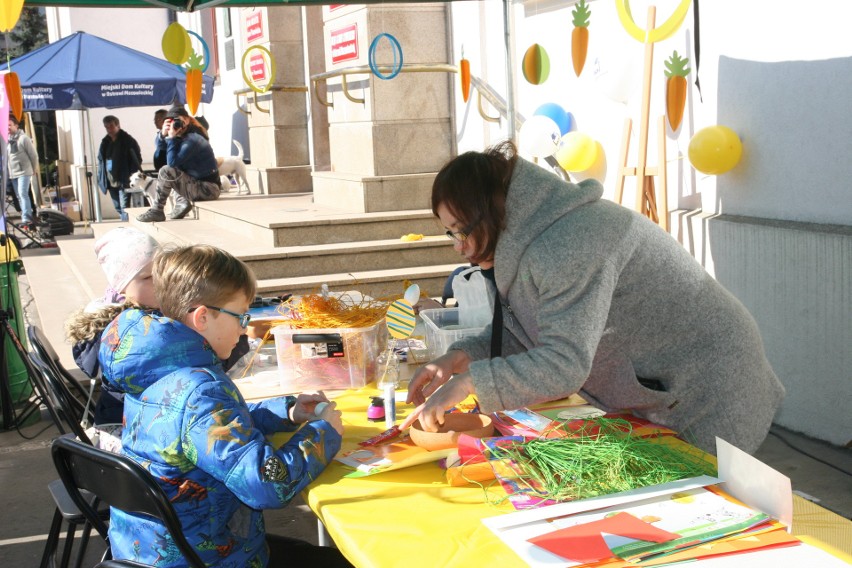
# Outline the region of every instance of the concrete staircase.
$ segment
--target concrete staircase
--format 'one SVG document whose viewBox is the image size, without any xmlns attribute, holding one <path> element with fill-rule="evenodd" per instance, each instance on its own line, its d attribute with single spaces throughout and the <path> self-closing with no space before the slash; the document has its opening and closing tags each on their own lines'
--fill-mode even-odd
<svg viewBox="0 0 852 568">
<path fill-rule="evenodd" d="M 257 275 L 260 294 L 265 296 L 316 293 L 325 282 L 332 291 L 356 290 L 374 297 L 402 295 L 404 279 L 417 283 L 423 292 L 431 296 L 440 296 L 447 276 L 463 262 L 428 209 L 375 213 L 354 213 L 314 204 L 311 194 L 240 196 L 224 194 L 219 200 L 196 204 L 197 217 L 192 213 L 183 220 L 158 223 L 137 223 L 134 217 L 145 209 L 130 210 L 131 225 L 149 233 L 160 243 L 205 243 L 227 250 L 247 263 Z M 107 283 L 93 250 L 94 240 L 109 230 L 129 223 L 110 221 L 79 228 L 72 237 L 57 237 L 59 251 L 24 251 L 23 259 L 31 289 L 45 333 L 62 355 L 67 368 L 75 368 L 69 349 L 60 347 L 64 344 L 63 323 L 72 312 L 103 294 Z M 399 237 L 411 233 L 424 234 L 421 241 L 403 242 Z"/>
<path fill-rule="evenodd" d="M 134 216 L 143 210 L 131 211 L 131 225 L 149 233 L 160 243 L 205 243 L 227 250 L 248 264 L 258 278 L 259 292 L 264 295 L 315 293 L 324 282 L 333 290 L 356 289 L 377 298 L 402 293 L 402 281 L 408 279 L 418 283 L 423 291 L 431 295 L 440 295 L 447 275 L 462 262 L 429 210 L 371 213 L 355 213 L 313 204 L 312 194 L 292 194 L 276 196 L 232 196 L 225 194 L 217 201 L 196 203 L 197 218 L 193 213 L 183 220 L 158 223 L 138 223 Z M 422 241 L 404 242 L 399 237 L 411 233 L 424 234 Z M 95 227 L 95 237 L 112 227 L 102 224 Z"/>
</svg>

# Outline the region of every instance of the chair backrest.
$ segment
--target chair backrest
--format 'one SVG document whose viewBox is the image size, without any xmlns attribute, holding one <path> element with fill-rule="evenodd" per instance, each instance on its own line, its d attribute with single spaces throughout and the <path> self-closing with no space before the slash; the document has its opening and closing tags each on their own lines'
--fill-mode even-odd
<svg viewBox="0 0 852 568">
<path fill-rule="evenodd" d="M 84 443 L 92 446 L 92 442 L 81 425 L 81 420 L 83 416 L 83 406 L 65 387 L 62 380 L 56 377 L 56 372 L 52 365 L 44 361 L 38 351 L 32 351 L 27 354 L 30 361 L 38 372 L 38 376 L 34 384 L 47 408 L 51 417 L 61 434 L 73 433 Z"/>
<path fill-rule="evenodd" d="M 61 479 L 75 505 L 103 538 L 107 538 L 108 529 L 104 521 L 100 519 L 95 508 L 80 493 L 81 489 L 87 490 L 112 507 L 130 513 L 150 516 L 162 522 L 169 532 L 175 544 L 190 566 L 202 568 L 206 566 L 184 536 L 180 520 L 167 496 L 150 473 L 129 457 L 101 450 L 66 437 L 54 439 L 51 450 L 54 463 Z"/>
<path fill-rule="evenodd" d="M 44 362 L 49 364 L 55 367 L 56 371 L 65 383 L 68 389 L 72 391 L 73 395 L 84 402 L 88 399 L 89 394 L 63 365 L 57 353 L 47 338 L 38 326 L 30 325 L 27 329 L 27 335 L 30 343 L 39 354 Z"/>
</svg>

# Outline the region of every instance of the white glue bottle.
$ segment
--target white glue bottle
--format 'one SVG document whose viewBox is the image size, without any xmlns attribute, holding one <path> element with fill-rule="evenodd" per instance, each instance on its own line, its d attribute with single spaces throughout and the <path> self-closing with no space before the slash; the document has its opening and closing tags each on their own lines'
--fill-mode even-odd
<svg viewBox="0 0 852 568">
<path fill-rule="evenodd" d="M 383 392 L 386 428 L 390 428 L 394 426 L 396 421 L 396 404 L 395 406 L 396 389 L 399 383 L 399 360 L 392 348 L 382 353 L 379 358 L 380 370 L 383 363 L 384 369 L 377 385 Z"/>
</svg>

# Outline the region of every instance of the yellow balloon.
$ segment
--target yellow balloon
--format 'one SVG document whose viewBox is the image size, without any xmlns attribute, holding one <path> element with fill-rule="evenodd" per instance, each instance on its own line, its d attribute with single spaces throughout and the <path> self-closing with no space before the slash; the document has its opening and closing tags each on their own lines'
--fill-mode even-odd
<svg viewBox="0 0 852 568">
<path fill-rule="evenodd" d="M 726 126 L 717 125 L 703 128 L 697 132 L 690 141 L 688 148 L 688 156 L 691 163 L 696 170 L 709 175 L 716 175 L 727 172 L 736 166 L 742 156 L 742 144 L 736 133 Z"/>
<path fill-rule="evenodd" d="M 25 0 L 2 0 L 0 3 L 0 32 L 8 32 L 12 30 L 18 21 Z"/>
<path fill-rule="evenodd" d="M 639 42 L 646 43 L 653 43 L 667 39 L 680 27 L 686 17 L 691 0 L 682 0 L 675 10 L 673 14 L 662 24 L 649 31 L 641 28 L 636 24 L 630 11 L 629 0 L 616 0 L 616 6 L 618 15 L 621 22 L 626 31 Z"/>
<path fill-rule="evenodd" d="M 598 145 L 594 139 L 587 135 L 579 132 L 569 132 L 562 137 L 554 156 L 561 167 L 569 172 L 578 172 L 586 170 L 594 164 L 597 158 L 598 152 Z"/>
<path fill-rule="evenodd" d="M 162 49 L 165 59 L 173 64 L 180 65 L 186 62 L 192 53 L 192 49 L 190 37 L 185 28 L 179 22 L 174 22 L 167 27 L 162 38 Z"/>
</svg>

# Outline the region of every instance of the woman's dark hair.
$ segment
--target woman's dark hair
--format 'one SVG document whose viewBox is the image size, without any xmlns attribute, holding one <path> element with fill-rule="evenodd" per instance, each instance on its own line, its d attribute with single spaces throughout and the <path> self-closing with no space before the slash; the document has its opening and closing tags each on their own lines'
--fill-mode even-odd
<svg viewBox="0 0 852 568">
<path fill-rule="evenodd" d="M 493 257 L 499 235 L 505 225 L 505 200 L 517 159 L 517 149 L 511 141 L 505 141 L 480 152 L 466 152 L 448 162 L 437 175 L 433 183 L 431 204 L 433 214 L 437 216 L 438 205 L 443 204 L 462 226 L 472 226 L 470 233 L 478 244 L 477 259 L 490 261 Z"/>
</svg>

